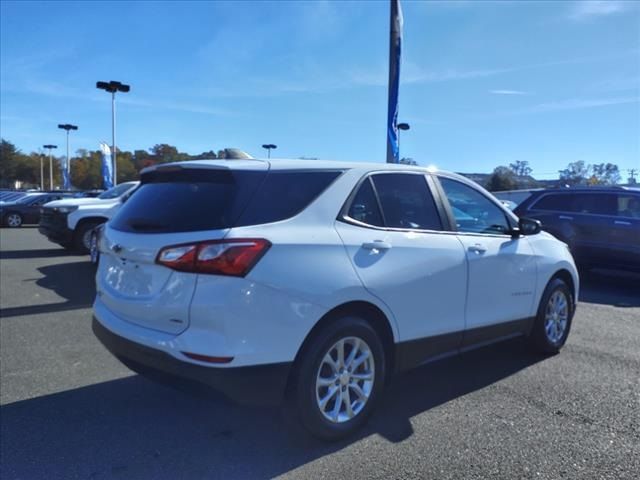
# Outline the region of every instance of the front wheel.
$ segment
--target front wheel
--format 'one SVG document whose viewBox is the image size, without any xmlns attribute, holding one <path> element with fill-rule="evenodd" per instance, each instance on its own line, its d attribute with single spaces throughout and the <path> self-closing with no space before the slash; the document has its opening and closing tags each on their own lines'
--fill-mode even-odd
<svg viewBox="0 0 640 480">
<path fill-rule="evenodd" d="M 80 253 L 90 253 L 91 243 L 91 237 L 94 230 L 100 223 L 91 222 L 87 222 L 82 224 L 76 228 L 74 235 L 73 244 L 75 250 Z"/>
<path fill-rule="evenodd" d="M 554 278 L 547 286 L 543 294 L 529 339 L 531 346 L 536 350 L 543 353 L 557 353 L 565 343 L 569 334 L 574 310 L 573 294 L 567 284 L 559 278 Z"/>
<path fill-rule="evenodd" d="M 5 216 L 4 222 L 5 224 L 6 225 L 11 228 L 16 228 L 21 227 L 23 223 L 23 219 L 21 215 L 18 213 L 10 213 Z"/>
<path fill-rule="evenodd" d="M 315 337 L 303 353 L 296 371 L 296 376 L 294 405 L 302 423 L 313 435 L 328 440 L 335 440 L 350 435 L 363 425 L 373 410 L 384 385 L 385 375 L 385 356 L 383 346 L 377 333 L 366 321 L 357 317 L 344 317 L 333 322 Z"/>
<path fill-rule="evenodd" d="M 91 230 L 90 242 L 89 251 L 90 257 L 90 261 L 93 266 L 97 266 L 99 262 L 99 255 L 100 255 L 98 247 L 98 235 L 96 229 Z"/>
</svg>

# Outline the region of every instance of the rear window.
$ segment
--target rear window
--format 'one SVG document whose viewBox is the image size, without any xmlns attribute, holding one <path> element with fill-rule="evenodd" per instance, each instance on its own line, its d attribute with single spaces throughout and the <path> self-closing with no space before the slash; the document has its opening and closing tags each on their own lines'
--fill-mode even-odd
<svg viewBox="0 0 640 480">
<path fill-rule="evenodd" d="M 142 184 L 115 215 L 110 224 L 114 229 L 127 232 L 152 233 L 184 232 L 222 229 L 232 227 L 248 203 L 251 197 L 265 176 L 267 172 L 253 171 L 207 170 L 203 169 L 185 170 L 181 169 L 173 171 L 156 170 L 142 175 Z"/>
<path fill-rule="evenodd" d="M 332 171 L 310 172 L 276 172 L 237 170 L 180 170 L 170 171 L 154 170 L 142 176 L 142 184 L 118 212 L 109 225 L 116 230 L 141 233 L 159 233 L 213 230 L 267 223 L 283 220 L 297 214 L 309 205 L 341 172 Z"/>
</svg>

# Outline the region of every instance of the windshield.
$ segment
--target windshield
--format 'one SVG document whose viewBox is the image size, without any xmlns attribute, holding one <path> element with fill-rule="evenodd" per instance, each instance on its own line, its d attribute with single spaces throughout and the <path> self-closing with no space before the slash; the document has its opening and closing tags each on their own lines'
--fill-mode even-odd
<svg viewBox="0 0 640 480">
<path fill-rule="evenodd" d="M 123 194 L 127 192 L 131 187 L 135 185 L 135 182 L 127 182 L 114 187 L 100 194 L 97 198 L 102 199 L 111 199 L 119 197 Z"/>
<path fill-rule="evenodd" d="M 17 204 L 30 204 L 42 196 L 42 194 L 34 194 L 30 195 L 27 195 L 23 197 L 16 201 Z"/>
</svg>

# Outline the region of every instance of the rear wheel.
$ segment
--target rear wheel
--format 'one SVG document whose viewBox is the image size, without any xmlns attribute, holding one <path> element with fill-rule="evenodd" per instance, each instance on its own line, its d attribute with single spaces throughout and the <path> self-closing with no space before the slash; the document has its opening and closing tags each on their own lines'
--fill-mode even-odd
<svg viewBox="0 0 640 480">
<path fill-rule="evenodd" d="M 23 219 L 21 215 L 18 213 L 13 212 L 8 214 L 7 214 L 4 219 L 4 224 L 11 228 L 16 228 L 21 227 L 23 223 Z"/>
<path fill-rule="evenodd" d="M 531 346 L 543 353 L 557 353 L 566 342 L 570 330 L 574 307 L 573 295 L 567 284 L 559 278 L 554 278 L 547 286 L 542 297 L 532 331 L 529 338 Z"/>
<path fill-rule="evenodd" d="M 299 418 L 304 426 L 315 436 L 329 440 L 335 440 L 350 435 L 363 425 L 373 410 L 384 385 L 385 373 L 385 356 L 382 344 L 375 330 L 363 319 L 356 317 L 344 317 L 335 321 L 315 337 L 303 353 L 297 366 L 293 401 Z"/>
</svg>

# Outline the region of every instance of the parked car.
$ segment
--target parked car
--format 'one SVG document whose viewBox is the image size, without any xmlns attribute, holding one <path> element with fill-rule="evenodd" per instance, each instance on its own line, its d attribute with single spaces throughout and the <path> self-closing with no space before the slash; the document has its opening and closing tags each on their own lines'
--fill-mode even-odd
<svg viewBox="0 0 640 480">
<path fill-rule="evenodd" d="M 139 182 L 124 182 L 102 193 L 95 198 L 71 198 L 52 203 L 43 208 L 39 226 L 39 231 L 51 241 L 69 249 L 74 249 L 83 253 L 90 252 L 91 238 L 94 228 L 109 220 L 120 207 L 123 201 L 137 186 Z"/>
<path fill-rule="evenodd" d="M 610 187 L 606 188 L 593 187 L 589 188 L 570 188 L 547 190 L 535 192 L 514 210 L 516 214 L 537 219 L 541 222 L 542 228 L 569 245 L 577 263 L 587 269 L 591 267 L 601 267 L 634 271 L 640 272 L 640 189 L 625 187 Z"/>
<path fill-rule="evenodd" d="M 62 193 L 28 193 L 12 202 L 0 203 L 0 216 L 3 225 L 12 228 L 20 227 L 25 224 L 37 224 L 40 219 L 40 209 L 46 203 L 65 198 L 70 197 L 70 194 Z"/>
<path fill-rule="evenodd" d="M 286 401 L 288 411 L 320 438 L 335 439 L 350 434 L 366 421 L 379 399 L 384 384 L 392 374 L 442 356 L 516 336 L 525 336 L 529 344 L 544 352 L 558 352 L 568 337 L 580 281 L 571 255 L 565 245 L 541 230 L 536 220 L 519 219 L 482 188 L 459 175 L 402 165 L 302 161 L 212 160 L 155 166 L 141 172 L 141 186 L 103 228 L 99 240 L 100 260 L 96 277 L 93 330 L 104 346 L 136 372 L 159 371 L 204 382 L 240 402 L 270 404 Z"/>
<path fill-rule="evenodd" d="M 19 199 L 26 195 L 27 193 L 23 191 L 9 190 L 2 190 L 0 193 L 0 204 L 14 202 Z"/>
</svg>

